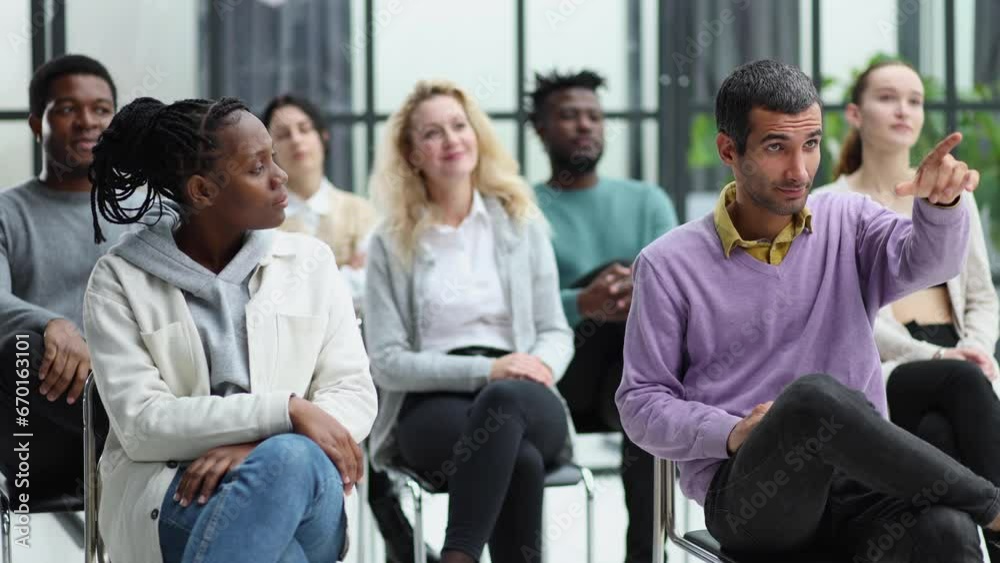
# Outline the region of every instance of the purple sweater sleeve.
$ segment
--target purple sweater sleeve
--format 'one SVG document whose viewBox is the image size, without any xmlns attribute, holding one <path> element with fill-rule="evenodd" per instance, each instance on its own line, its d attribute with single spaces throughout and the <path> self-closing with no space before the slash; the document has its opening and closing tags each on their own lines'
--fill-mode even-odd
<svg viewBox="0 0 1000 563">
<path fill-rule="evenodd" d="M 740 419 L 719 408 L 686 399 L 684 388 L 680 380 L 687 311 L 672 298 L 678 291 L 665 283 L 646 256 L 642 253 L 634 264 L 633 300 L 626 328 L 623 379 L 615 397 L 624 430 L 632 441 L 655 456 L 678 461 L 728 458 L 726 443 L 731 430 Z"/>
<path fill-rule="evenodd" d="M 860 198 L 860 209 L 853 210 L 857 215 L 857 260 L 864 299 L 869 311 L 874 312 L 906 295 L 944 282 L 960 274 L 965 259 L 969 237 L 969 220 L 967 206 L 960 203 L 951 207 L 938 207 L 921 198 L 915 200 L 911 219 L 903 217 L 866 198 Z"/>
</svg>

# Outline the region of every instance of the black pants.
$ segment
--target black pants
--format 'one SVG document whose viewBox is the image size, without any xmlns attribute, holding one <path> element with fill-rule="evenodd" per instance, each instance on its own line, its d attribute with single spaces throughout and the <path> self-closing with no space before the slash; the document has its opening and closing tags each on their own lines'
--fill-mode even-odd
<svg viewBox="0 0 1000 563">
<path fill-rule="evenodd" d="M 436 484 L 447 485 L 449 492 L 449 513 L 444 550 L 459 550 L 478 560 L 488 541 L 492 561 L 499 563 L 537 561 L 542 550 L 542 501 L 546 468 L 555 463 L 566 442 L 568 429 L 563 405 L 551 390 L 535 382 L 516 380 L 501 380 L 490 383 L 476 393 L 411 393 L 405 400 L 397 422 L 396 436 L 403 462 Z"/>
<path fill-rule="evenodd" d="M 601 323 L 591 320 L 584 320 L 575 329 L 576 353 L 558 387 L 569 407 L 578 433 L 621 431 L 620 418 L 614 398 L 622 377 L 625 323 Z M 621 473 L 629 521 L 626 539 L 626 563 L 647 563 L 652 561 L 653 519 L 653 457 L 633 443 L 622 432 L 622 454 Z"/>
<path fill-rule="evenodd" d="M 902 364 L 894 370 L 887 387 L 887 395 L 891 421 L 937 447 L 995 485 L 1000 485 L 1000 431 L 1000 405 L 991 384 L 978 366 L 970 362 L 957 360 L 929 360 Z M 911 323 L 907 325 L 913 337 L 945 347 L 954 347 L 959 340 L 953 325 L 936 325 L 922 326 Z M 1000 549 L 988 543 L 987 550 L 991 562 L 1000 563 Z M 990 539 L 996 538 L 998 534 L 986 534 Z"/>
<path fill-rule="evenodd" d="M 40 384 L 38 373 L 44 351 L 43 336 L 31 330 L 18 333 L 27 335 L 29 393 L 21 398 L 28 400 L 27 426 L 17 425 L 16 409 L 25 405 L 16 401 L 17 383 L 18 378 L 15 369 L 18 349 L 16 335 L 11 335 L 0 344 L 0 460 L 16 498 L 23 492 L 34 498 L 63 494 L 82 494 L 84 485 L 83 474 L 84 467 L 82 421 L 82 399 L 70 405 L 64 396 L 51 402 L 38 391 Z M 99 416 L 96 425 L 100 447 L 107 432 L 108 422 L 103 410 L 98 408 Z M 16 486 L 26 483 L 19 478 L 11 479 L 26 465 L 28 469 L 27 487 Z M 27 442 L 28 460 L 19 459 L 24 452 L 14 451 Z M 13 433 L 32 433 L 28 438 L 14 437 Z"/>
<path fill-rule="evenodd" d="M 980 563 L 978 526 L 986 525 L 1000 513 L 1000 489 L 928 443 L 879 416 L 863 394 L 826 375 L 806 375 L 787 387 L 735 455 L 721 464 L 706 496 L 706 520 L 709 530 L 727 550 L 747 556 L 794 550 L 816 546 L 842 551 L 853 561 L 889 563 Z"/>
</svg>

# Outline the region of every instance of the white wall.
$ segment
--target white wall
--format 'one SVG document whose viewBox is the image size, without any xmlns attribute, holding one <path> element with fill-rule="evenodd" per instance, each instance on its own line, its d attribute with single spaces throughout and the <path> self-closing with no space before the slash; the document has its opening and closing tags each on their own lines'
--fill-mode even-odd
<svg viewBox="0 0 1000 563">
<path fill-rule="evenodd" d="M 66 3 L 67 52 L 85 54 L 102 62 L 109 70 L 117 85 L 120 107 L 137 97 L 150 96 L 169 102 L 198 95 L 199 0 L 88 0 L 84 2 L 77 0 Z"/>
<path fill-rule="evenodd" d="M 823 97 L 826 103 L 841 103 L 851 80 L 851 70 L 863 68 L 872 56 L 878 53 L 896 54 L 898 50 L 897 0 L 826 0 L 821 3 L 821 42 L 822 76 L 836 79 L 836 84 L 824 90 Z"/>
<path fill-rule="evenodd" d="M 0 110 L 13 111 L 25 111 L 28 107 L 28 87 L 31 71 L 31 44 L 34 33 L 39 27 L 29 21 L 28 1 L 6 2 L 3 7 L 3 16 L 0 20 L 0 77 Z M 26 122 L 0 122 L 0 155 L 4 156 L 0 170 L 0 189 L 13 185 L 27 179 L 32 171 L 32 137 Z"/>
<path fill-rule="evenodd" d="M 118 88 L 120 106 L 139 96 L 148 95 L 169 101 L 198 95 L 198 20 L 199 0 L 75 0 L 66 2 L 67 53 L 87 54 L 102 62 L 109 70 Z M 35 32 L 44 22 L 30 22 L 29 2 L 25 0 L 4 0 L 0 21 L 0 109 L 22 111 L 28 110 L 28 86 L 31 74 L 31 41 Z M 32 154 L 33 140 L 26 122 L 20 121 L 0 121 L 0 154 L 4 155 L 0 169 L 0 188 L 11 186 L 28 178 L 33 170 Z"/>
</svg>

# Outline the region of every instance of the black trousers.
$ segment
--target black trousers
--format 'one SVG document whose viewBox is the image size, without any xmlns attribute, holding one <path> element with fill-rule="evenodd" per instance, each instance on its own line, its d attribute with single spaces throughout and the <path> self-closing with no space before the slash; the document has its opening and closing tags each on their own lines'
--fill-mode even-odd
<svg viewBox="0 0 1000 563">
<path fill-rule="evenodd" d="M 828 375 L 805 375 L 787 387 L 735 455 L 723 462 L 715 476 L 705 500 L 706 520 L 709 530 L 726 549 L 750 560 L 773 561 L 773 553 L 816 547 L 839 551 L 856 563 L 980 563 L 978 526 L 989 524 L 1000 512 L 1000 489 L 936 448 L 880 416 L 861 392 L 848 388 Z"/>
<path fill-rule="evenodd" d="M 558 389 L 567 402 L 578 433 L 622 431 L 620 419 L 614 398 L 622 378 L 625 323 L 601 323 L 591 320 L 584 320 L 575 329 L 576 352 L 574 358 L 558 385 Z M 626 539 L 626 563 L 647 563 L 652 561 L 653 517 L 653 457 L 632 442 L 622 432 L 622 452 L 621 473 L 629 521 Z"/>
<path fill-rule="evenodd" d="M 489 383 L 477 393 L 411 393 L 405 400 L 397 422 L 396 435 L 403 463 L 419 472 L 435 484 L 446 485 L 449 491 L 449 513 L 444 550 L 459 550 L 478 560 L 488 542 L 492 561 L 499 563 L 539 561 L 542 550 L 542 505 L 545 471 L 556 462 L 566 442 L 568 429 L 563 405 L 551 390 L 535 382 L 518 380 L 501 380 Z"/>
<path fill-rule="evenodd" d="M 82 399 L 70 405 L 63 396 L 51 402 L 38 391 L 40 384 L 38 373 L 44 351 L 44 343 L 42 335 L 32 331 L 19 332 L 27 337 L 20 346 L 27 350 L 19 350 L 16 335 L 10 335 L 0 345 L 0 464 L 11 485 L 16 499 L 22 492 L 34 497 L 64 494 L 82 494 L 84 485 L 83 475 L 84 467 L 82 421 Z M 18 379 L 29 381 L 27 394 L 20 397 L 28 402 L 27 427 L 17 424 L 16 409 L 26 405 L 17 402 Z M 107 433 L 108 423 L 103 408 L 99 408 L 96 425 L 100 448 Z M 28 377 L 20 379 L 16 365 L 19 351 L 28 353 Z M 31 433 L 31 437 L 14 437 L 13 433 Z M 26 478 L 24 470 L 28 469 Z"/>
<path fill-rule="evenodd" d="M 995 485 L 1000 486 L 1000 433 L 994 430 L 1000 428 L 1000 404 L 991 385 L 978 366 L 970 362 L 957 360 L 929 360 L 902 364 L 894 370 L 887 387 L 887 395 L 891 421 L 937 447 Z M 915 338 L 945 347 L 954 347 L 960 340 L 952 325 L 919 325 L 911 323 L 906 326 Z M 992 563 L 1000 563 L 1000 549 L 988 543 L 987 551 Z M 998 534 L 987 534 L 987 538 L 996 538 Z"/>
</svg>

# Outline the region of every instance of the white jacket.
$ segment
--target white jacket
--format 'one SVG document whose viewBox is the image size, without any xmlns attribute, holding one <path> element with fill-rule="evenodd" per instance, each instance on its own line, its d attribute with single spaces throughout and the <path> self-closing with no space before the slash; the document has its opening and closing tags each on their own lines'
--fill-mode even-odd
<svg viewBox="0 0 1000 563">
<path fill-rule="evenodd" d="M 247 322 L 251 393 L 222 397 L 210 395 L 208 369 L 203 346 L 181 291 L 113 254 L 102 257 L 94 268 L 85 297 L 84 323 L 97 385 L 112 426 L 100 463 L 100 529 L 113 561 L 131 563 L 162 563 L 158 532 L 159 509 L 179 462 L 193 460 L 217 446 L 253 441 L 292 431 L 287 406 L 292 393 L 314 402 L 344 425 L 358 443 L 368 435 L 376 413 L 376 396 L 349 291 L 327 245 L 304 235 L 276 233 L 271 249 L 251 275 Z"/>
</svg>

